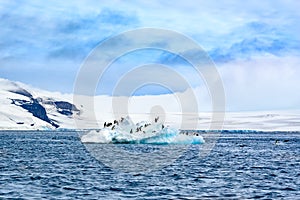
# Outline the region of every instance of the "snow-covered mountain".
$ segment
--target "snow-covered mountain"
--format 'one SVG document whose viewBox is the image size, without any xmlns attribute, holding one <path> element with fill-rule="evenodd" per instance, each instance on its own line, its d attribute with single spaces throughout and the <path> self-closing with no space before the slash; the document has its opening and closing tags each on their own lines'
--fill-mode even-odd
<svg viewBox="0 0 300 200">
<path fill-rule="evenodd" d="M 46 129 L 69 128 L 74 128 L 74 117 L 80 115 L 80 110 L 76 106 L 72 104 L 72 95 L 63 95 L 59 93 L 42 91 L 42 90 L 32 88 L 24 84 L 10 81 L 5 79 L 0 79 L 0 129 Z"/>
<path fill-rule="evenodd" d="M 19 82 L 14 82 L 0 78 L 0 129 L 22 130 L 69 129 L 92 129 L 102 127 L 104 122 L 114 120 L 112 105 L 112 98 L 108 96 L 96 96 L 87 98 L 94 98 L 94 107 L 81 102 L 78 106 L 73 103 L 73 94 L 62 94 L 58 92 L 51 92 L 31 87 Z M 250 130 L 273 131 L 300 131 L 300 111 L 288 110 L 290 111 L 239 112 L 237 113 L 227 112 L 223 125 L 223 130 Z M 130 98 L 129 112 L 131 117 L 134 122 L 138 122 L 144 120 L 149 120 L 149 114 L 153 106 L 160 105 L 165 109 L 165 124 L 169 125 L 176 128 L 180 128 L 182 114 L 177 108 L 172 99 L 175 95 L 165 94 L 167 95 L 138 96 Z M 191 123 L 198 123 L 197 129 L 209 130 L 211 122 L 211 113 L 207 112 L 201 112 L 197 114 L 188 114 Z M 183 129 L 189 129 L 188 127 Z"/>
</svg>

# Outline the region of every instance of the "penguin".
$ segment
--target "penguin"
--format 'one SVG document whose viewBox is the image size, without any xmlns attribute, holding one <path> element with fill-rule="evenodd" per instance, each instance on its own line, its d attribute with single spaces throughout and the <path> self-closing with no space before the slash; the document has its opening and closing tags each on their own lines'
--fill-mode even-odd
<svg viewBox="0 0 300 200">
<path fill-rule="evenodd" d="M 106 126 L 106 122 L 104 122 L 104 129 Z"/>
</svg>

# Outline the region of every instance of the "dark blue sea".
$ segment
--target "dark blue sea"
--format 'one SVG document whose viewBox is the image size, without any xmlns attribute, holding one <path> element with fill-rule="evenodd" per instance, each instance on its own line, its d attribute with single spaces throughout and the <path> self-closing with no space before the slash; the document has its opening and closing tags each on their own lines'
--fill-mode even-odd
<svg viewBox="0 0 300 200">
<path fill-rule="evenodd" d="M 185 152 L 173 162 L 154 170 L 136 171 L 126 172 L 110 166 L 95 157 L 87 150 L 87 146 L 81 143 L 78 132 L 40 131 L 0 131 L 0 199 L 10 198 L 15 199 L 294 199 L 300 199 L 300 133 L 289 133 L 237 132 L 233 133 L 229 132 L 222 133 L 210 152 L 204 157 L 199 156 L 199 145 L 190 145 Z M 118 154 L 113 150 L 117 148 L 127 151 L 135 152 L 135 156 L 143 156 L 149 164 L 153 163 L 152 159 L 147 160 L 147 152 L 152 152 L 164 146 L 157 145 L 114 144 L 100 146 L 110 151 L 100 151 L 99 154 L 105 152 L 106 159 L 119 160 Z M 129 166 L 134 160 L 128 160 Z M 166 153 L 164 159 L 170 155 Z M 171 148 L 176 150 L 176 145 Z"/>
</svg>

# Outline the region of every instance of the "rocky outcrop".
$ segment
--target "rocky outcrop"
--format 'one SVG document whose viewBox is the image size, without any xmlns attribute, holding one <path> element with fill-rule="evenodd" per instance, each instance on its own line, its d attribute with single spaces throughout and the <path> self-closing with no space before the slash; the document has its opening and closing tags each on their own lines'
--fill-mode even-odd
<svg viewBox="0 0 300 200">
<path fill-rule="evenodd" d="M 58 128 L 59 126 L 59 125 L 52 121 L 47 115 L 46 109 L 40 104 L 39 104 L 37 100 L 33 99 L 30 101 L 23 100 L 17 99 L 10 99 L 12 100 L 12 104 L 19 106 L 31 113 L 32 113 L 32 115 L 46 122 L 47 122 L 53 126 L 53 127 Z"/>
<path fill-rule="evenodd" d="M 64 115 L 70 116 L 73 115 L 74 110 L 76 112 L 77 112 L 80 110 L 76 108 L 76 106 L 68 102 L 64 101 L 54 101 L 54 105 L 56 106 L 58 112 Z"/>
</svg>

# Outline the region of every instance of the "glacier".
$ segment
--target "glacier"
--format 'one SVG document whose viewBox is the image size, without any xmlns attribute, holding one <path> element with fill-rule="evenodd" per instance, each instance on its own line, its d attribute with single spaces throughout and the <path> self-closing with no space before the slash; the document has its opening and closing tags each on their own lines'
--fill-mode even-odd
<svg viewBox="0 0 300 200">
<path fill-rule="evenodd" d="M 59 92 L 52 92 L 36 88 L 22 83 L 0 78 L 0 130 L 64 130 L 66 129 L 71 130 L 99 129 L 105 121 L 111 121 L 115 118 L 112 107 L 112 101 L 110 96 L 93 96 L 95 104 L 92 111 L 88 105 L 82 104 L 77 104 L 73 102 L 74 94 L 63 94 Z M 223 130 L 230 131 L 234 130 L 251 131 L 300 131 L 300 110 L 276 110 L 274 111 L 260 111 L 238 112 L 227 112 L 223 124 Z M 162 95 L 134 96 L 130 98 L 130 116 L 133 121 L 138 122 L 142 119 L 149 119 L 151 107 L 160 104 L 165 110 L 165 119 L 164 123 L 176 129 L 187 130 L 191 129 L 188 127 L 181 127 L 182 113 L 176 107 L 170 95 L 166 95 Z M 196 130 L 210 130 L 211 118 L 211 112 L 200 112 L 198 113 L 184 113 L 189 116 L 189 124 L 197 124 Z M 91 117 L 94 114 L 96 118 Z"/>
</svg>

